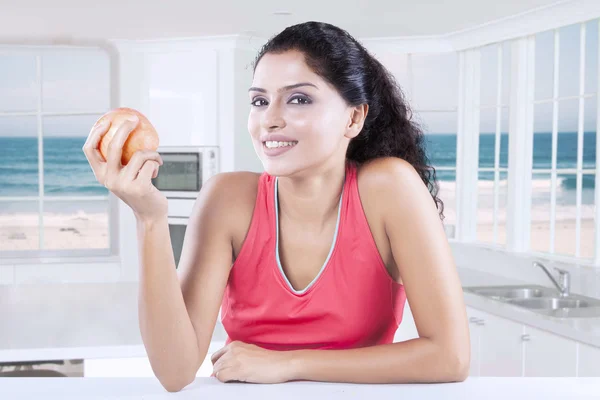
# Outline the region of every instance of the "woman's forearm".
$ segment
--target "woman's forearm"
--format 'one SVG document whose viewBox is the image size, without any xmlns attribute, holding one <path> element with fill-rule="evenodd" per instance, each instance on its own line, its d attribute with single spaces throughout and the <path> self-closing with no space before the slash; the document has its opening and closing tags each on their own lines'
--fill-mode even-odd
<svg viewBox="0 0 600 400">
<path fill-rule="evenodd" d="M 186 308 L 179 282 L 169 232 L 168 219 L 165 217 L 154 221 L 137 221 L 137 228 L 140 263 L 139 298 L 138 305 L 140 332 L 154 373 L 164 387 L 169 391 L 177 391 L 193 381 L 199 364 L 199 347 L 196 334 Z"/>
<path fill-rule="evenodd" d="M 470 348 L 463 351 L 455 350 L 448 346 L 442 346 L 427 338 L 418 338 L 401 342 L 347 350 L 298 350 L 289 352 L 292 380 L 304 380 L 353 383 L 405 383 L 450 382 L 463 381 L 468 375 L 470 355 Z"/>
</svg>

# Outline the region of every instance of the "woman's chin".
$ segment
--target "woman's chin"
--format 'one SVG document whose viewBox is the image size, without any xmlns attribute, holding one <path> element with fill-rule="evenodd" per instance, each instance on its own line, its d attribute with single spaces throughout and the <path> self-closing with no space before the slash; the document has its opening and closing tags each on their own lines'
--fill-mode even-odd
<svg viewBox="0 0 600 400">
<path fill-rule="evenodd" d="M 298 164 L 294 163 L 289 160 L 276 160 L 266 157 L 262 159 L 263 168 L 269 175 L 274 176 L 289 176 L 298 170 Z"/>
<path fill-rule="evenodd" d="M 279 176 L 279 177 L 291 175 L 290 170 L 290 168 L 279 165 L 273 165 L 273 163 L 263 163 L 264 170 L 270 175 L 273 176 Z"/>
</svg>

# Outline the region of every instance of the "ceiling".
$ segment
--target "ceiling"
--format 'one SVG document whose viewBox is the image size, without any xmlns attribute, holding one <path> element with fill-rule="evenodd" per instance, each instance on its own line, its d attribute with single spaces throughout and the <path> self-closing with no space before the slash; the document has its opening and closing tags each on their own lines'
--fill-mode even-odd
<svg viewBox="0 0 600 400">
<path fill-rule="evenodd" d="M 40 39 L 130 39 L 134 40 L 182 37 L 245 34 L 266 38 L 290 25 L 310 20 L 328 22 L 346 29 L 354 36 L 361 38 L 436 35 L 446 34 L 476 27 L 483 24 L 567 0 L 370 0 L 307 0 L 296 2 L 288 2 L 269 0 L 223 0 L 212 2 L 197 0 L 103 0 L 98 2 L 86 0 L 0 0 L 0 43 Z M 288 12 L 292 15 L 274 15 L 275 12 Z"/>
</svg>

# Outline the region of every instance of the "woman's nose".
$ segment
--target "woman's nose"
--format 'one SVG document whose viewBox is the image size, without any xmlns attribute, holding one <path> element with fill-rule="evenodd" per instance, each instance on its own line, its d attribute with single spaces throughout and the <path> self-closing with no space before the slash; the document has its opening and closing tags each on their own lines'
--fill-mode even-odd
<svg viewBox="0 0 600 400">
<path fill-rule="evenodd" d="M 285 121 L 282 114 L 282 111 L 278 105 L 270 104 L 267 109 L 263 115 L 263 127 L 270 130 L 274 129 L 281 128 L 285 125 Z"/>
</svg>

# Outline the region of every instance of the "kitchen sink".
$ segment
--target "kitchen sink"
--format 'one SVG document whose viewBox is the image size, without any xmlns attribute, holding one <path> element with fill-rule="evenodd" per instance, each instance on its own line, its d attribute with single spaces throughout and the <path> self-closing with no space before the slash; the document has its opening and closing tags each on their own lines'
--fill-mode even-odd
<svg viewBox="0 0 600 400">
<path fill-rule="evenodd" d="M 545 294 L 545 291 L 537 288 L 510 288 L 502 287 L 500 288 L 485 288 L 474 291 L 476 293 L 484 296 L 501 298 L 512 299 L 525 299 L 541 297 Z"/>
<path fill-rule="evenodd" d="M 557 296 L 558 294 L 557 290 L 539 285 L 516 285 L 514 286 L 488 286 L 466 287 L 463 290 L 470 292 L 486 297 L 504 301 L 515 299 L 525 299 Z"/>
<path fill-rule="evenodd" d="M 581 300 L 577 299 L 557 298 L 531 298 L 527 299 L 517 299 L 509 300 L 509 303 L 521 306 L 526 308 L 537 309 L 553 309 L 553 310 L 561 308 L 576 308 L 589 307 L 591 303 Z"/>
<path fill-rule="evenodd" d="M 600 299 L 593 298 L 575 294 L 571 294 L 562 297 L 556 289 L 537 285 L 514 285 L 512 286 L 488 286 L 464 287 L 464 291 L 468 292 L 517 307 L 526 309 L 536 313 L 560 318 L 583 317 L 600 317 Z"/>
</svg>

